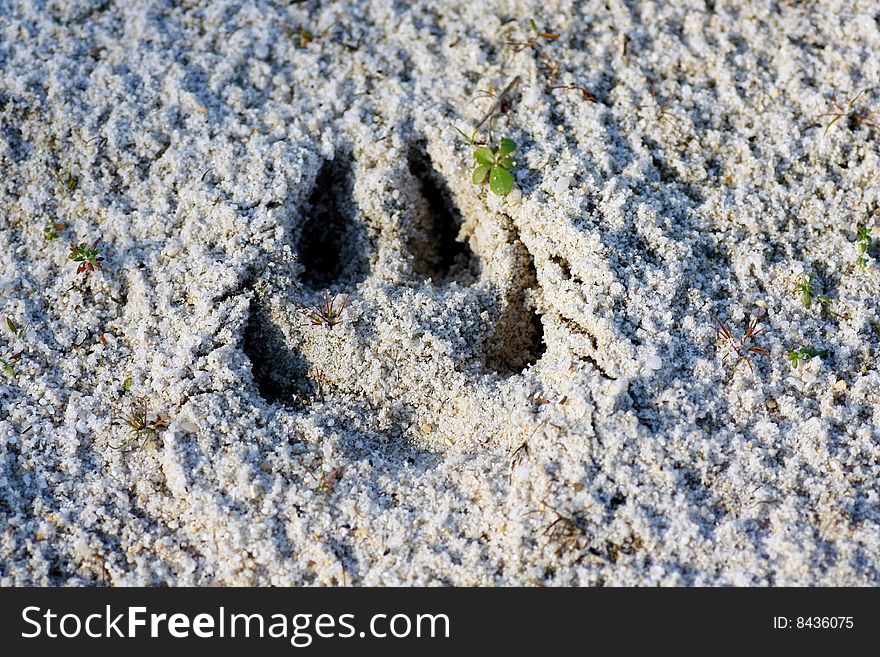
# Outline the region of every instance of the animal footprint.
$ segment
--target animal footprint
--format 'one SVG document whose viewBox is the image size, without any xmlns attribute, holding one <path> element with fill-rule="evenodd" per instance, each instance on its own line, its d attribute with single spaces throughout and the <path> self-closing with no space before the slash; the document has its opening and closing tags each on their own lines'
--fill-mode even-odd
<svg viewBox="0 0 880 657">
<path fill-rule="evenodd" d="M 517 374 L 541 357 L 544 350 L 542 321 L 531 305 L 538 285 L 533 261 L 509 216 L 486 211 L 469 186 L 461 194 L 467 201 L 463 211 L 443 173 L 434 165 L 425 142 L 415 140 L 404 158 L 390 158 L 398 169 L 380 170 L 362 165 L 356 157 L 339 156 L 323 164 L 307 200 L 301 204 L 290 241 L 299 261 L 255 285 L 249 324 L 245 333 L 245 350 L 251 360 L 255 382 L 266 401 L 289 403 L 292 399 L 314 397 L 329 389 L 342 394 L 367 395 L 376 388 L 359 374 L 368 370 L 382 384 L 396 380 L 400 390 L 448 387 L 440 361 L 452 359 L 453 369 L 475 382 L 488 374 L 497 379 Z M 353 292 L 346 322 L 334 328 L 306 326 L 296 308 Z M 437 351 L 433 356 L 411 346 L 429 344 Z M 434 376 L 425 376 L 434 367 L 439 368 Z"/>
</svg>

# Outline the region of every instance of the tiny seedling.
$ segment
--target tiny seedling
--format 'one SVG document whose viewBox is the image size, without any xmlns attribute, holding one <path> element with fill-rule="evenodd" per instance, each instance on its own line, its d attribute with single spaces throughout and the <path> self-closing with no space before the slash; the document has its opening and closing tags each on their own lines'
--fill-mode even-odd
<svg viewBox="0 0 880 657">
<path fill-rule="evenodd" d="M 322 494 L 326 496 L 333 491 L 336 483 L 341 477 L 342 469 L 338 467 L 334 468 L 328 472 L 325 471 L 323 462 L 322 460 L 317 469 L 318 473 L 317 475 L 310 473 L 313 479 L 315 479 L 315 485 L 311 487 L 314 491 Z"/>
<path fill-rule="evenodd" d="M 472 183 L 481 184 L 488 179 L 491 191 L 497 195 L 502 196 L 507 194 L 513 189 L 514 179 L 509 170 L 515 166 L 515 162 L 509 155 L 516 150 L 517 146 L 515 142 L 504 137 L 500 142 L 499 148 L 494 152 L 486 146 L 478 147 L 474 150 L 474 157 L 477 163 L 472 175 Z"/>
<path fill-rule="evenodd" d="M 664 122 L 671 126 L 675 126 L 675 121 L 679 118 L 673 113 L 669 109 L 671 101 L 670 98 L 666 98 L 661 104 L 658 98 L 656 87 L 656 81 L 651 81 L 651 96 L 653 104 L 656 108 L 656 120 Z M 637 108 L 645 107 L 643 104 Z"/>
<path fill-rule="evenodd" d="M 580 517 L 564 512 L 545 502 L 543 506 L 551 510 L 556 517 L 545 529 L 543 534 L 559 544 L 556 551 L 557 557 L 565 552 L 579 547 L 587 532 L 584 522 Z"/>
<path fill-rule="evenodd" d="M 335 468 L 328 473 L 325 473 L 322 468 L 315 490 L 320 493 L 327 494 L 331 492 L 334 486 L 340 472 L 339 468 Z"/>
<path fill-rule="evenodd" d="M 822 310 L 836 317 L 842 317 L 830 308 L 833 301 L 830 296 L 825 294 L 814 296 L 815 288 L 813 281 L 813 273 L 798 279 L 795 290 L 800 294 L 802 303 L 805 307 L 810 308 L 814 299 L 820 304 Z"/>
<path fill-rule="evenodd" d="M 320 399 L 324 399 L 325 387 L 328 382 L 327 376 L 323 370 L 316 368 L 313 371 L 314 378 L 317 397 Z"/>
<path fill-rule="evenodd" d="M 597 103 L 598 101 L 597 97 L 590 91 L 586 88 L 580 85 L 574 84 L 565 85 L 551 86 L 550 89 L 574 90 L 580 92 L 584 99 L 593 103 Z"/>
<path fill-rule="evenodd" d="M 765 348 L 754 344 L 754 339 L 765 331 L 766 327 L 757 328 L 762 312 L 760 308 L 753 320 L 748 323 L 746 332 L 741 337 L 737 337 L 734 331 L 727 325 L 722 323 L 716 316 L 712 316 L 717 325 L 714 329 L 718 335 L 723 338 L 731 353 L 737 357 L 734 369 L 738 366 L 741 361 L 745 361 L 753 373 L 754 369 L 751 360 L 756 355 L 766 355 L 770 352 Z"/>
<path fill-rule="evenodd" d="M 122 416 L 123 423 L 129 427 L 129 435 L 118 445 L 111 445 L 112 448 L 127 450 L 143 447 L 148 441 L 154 438 L 168 426 L 169 417 L 155 413 L 150 411 L 147 399 L 143 397 L 139 397 L 131 402 L 129 414 Z"/>
<path fill-rule="evenodd" d="M 792 366 L 795 370 L 801 362 L 806 362 L 815 357 L 822 357 L 827 355 L 827 350 L 819 350 L 809 347 L 801 347 L 803 348 L 790 350 L 787 351 L 787 357 Z"/>
<path fill-rule="evenodd" d="M 124 379 L 121 385 L 117 390 L 117 398 L 121 398 L 126 395 L 129 391 L 132 385 L 132 378 L 128 377 Z"/>
<path fill-rule="evenodd" d="M 800 278 L 797 285 L 797 290 L 800 294 L 803 305 L 808 308 L 811 306 L 814 289 L 813 282 L 813 275 L 809 274 Z"/>
<path fill-rule="evenodd" d="M 856 264 L 862 267 L 866 266 L 868 262 L 868 249 L 871 247 L 872 241 L 869 228 L 865 226 L 857 226 L 857 235 L 855 241 L 859 246 L 860 255 L 856 262 Z"/>
<path fill-rule="evenodd" d="M 342 323 L 342 315 L 350 299 L 351 293 L 347 295 L 339 306 L 335 307 L 336 299 L 330 300 L 329 290 L 325 289 L 323 302 L 320 306 L 308 307 L 299 303 L 299 312 L 308 320 L 308 324 L 315 326 L 324 326 L 331 329 L 337 325 Z"/>
<path fill-rule="evenodd" d="M 846 118 L 851 124 L 860 125 L 877 125 L 877 120 L 873 112 L 867 111 L 857 111 L 853 108 L 855 103 L 866 91 L 862 90 L 854 97 L 843 105 L 840 104 L 835 97 L 831 97 L 835 110 L 818 115 L 820 118 L 827 117 L 831 117 L 831 120 L 827 123 L 823 132 L 823 139 L 832 127 L 840 120 Z"/>
<path fill-rule="evenodd" d="M 288 31 L 288 36 L 295 36 L 299 40 L 297 45 L 300 49 L 305 48 L 314 41 L 324 39 L 329 33 L 336 23 L 331 23 L 328 27 L 317 35 L 308 29 L 302 26 L 298 26 L 293 32 Z"/>
<path fill-rule="evenodd" d="M 6 325 L 9 330 L 15 338 L 23 340 L 25 338 L 26 328 L 28 327 L 20 327 L 11 317 L 7 316 L 6 319 Z"/>
<path fill-rule="evenodd" d="M 56 179 L 59 186 L 57 190 L 64 194 L 70 193 L 76 190 L 78 187 L 79 182 L 77 177 L 73 175 L 70 171 L 58 171 L 56 174 Z"/>
<path fill-rule="evenodd" d="M 0 358 L 0 363 L 4 372 L 11 377 L 14 377 L 15 373 L 14 369 L 11 362 L 5 359 Z"/>
<path fill-rule="evenodd" d="M 314 41 L 315 37 L 311 31 L 304 27 L 301 26 L 297 28 L 296 33 L 299 39 L 299 47 L 304 48 L 313 41 Z"/>
<path fill-rule="evenodd" d="M 43 228 L 44 236 L 47 241 L 56 239 L 60 236 L 60 232 L 65 227 L 61 223 L 50 220 L 48 220 Z"/>
<path fill-rule="evenodd" d="M 100 267 L 100 263 L 106 259 L 101 254 L 101 250 L 98 246 L 100 239 L 96 239 L 90 247 L 84 242 L 80 244 L 70 244 L 70 250 L 69 259 L 80 264 L 77 270 L 77 274 L 86 273 L 91 272 Z"/>
<path fill-rule="evenodd" d="M 470 136 L 458 127 L 455 127 L 455 129 L 464 139 L 467 144 L 474 147 L 478 146 L 485 145 L 486 141 L 478 140 L 477 137 L 477 131 L 474 131 Z"/>
<path fill-rule="evenodd" d="M 539 65 L 546 77 L 552 81 L 556 79 L 560 69 L 560 64 L 543 49 L 541 41 L 554 41 L 560 39 L 560 34 L 540 31 L 535 21 L 530 19 L 529 22 L 531 34 L 525 41 L 507 39 L 504 44 L 514 52 L 519 52 L 527 48 L 531 49 L 535 53 Z"/>
</svg>

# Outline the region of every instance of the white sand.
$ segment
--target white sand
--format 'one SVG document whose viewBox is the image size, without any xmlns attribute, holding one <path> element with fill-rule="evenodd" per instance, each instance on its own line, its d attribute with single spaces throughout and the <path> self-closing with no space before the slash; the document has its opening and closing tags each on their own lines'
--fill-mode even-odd
<svg viewBox="0 0 880 657">
<path fill-rule="evenodd" d="M 861 268 L 855 227 L 880 225 L 879 129 L 862 120 L 819 116 L 866 90 L 847 113 L 880 112 L 880 5 L 873 1 L 511 2 L 144 2 L 0 1 L 0 354 L 14 372 L 0 371 L 0 584 L 426 584 L 491 585 L 880 584 L 879 272 L 874 244 Z M 490 137 L 517 141 L 516 191 L 504 199 L 469 181 L 474 158 L 453 128 L 471 129 L 491 104 L 477 90 L 502 88 L 517 74 L 523 79 Z M 759 307 L 765 309 L 754 373 L 731 357 L 711 326 L 714 313 L 740 333 Z M 136 396 L 172 419 L 139 451 L 114 450 L 128 434 L 120 419 Z M 538 39 L 543 52 L 560 66 L 556 85 L 582 85 L 600 100 L 592 104 L 578 89 L 553 89 L 535 50 L 512 51 L 503 41 L 528 39 L 530 18 L 560 39 Z M 318 304 L 324 288 L 350 300 L 339 327 L 305 326 L 296 303 Z M 68 245 L 101 238 L 107 260 L 95 273 L 77 276 Z M 828 351 L 793 369 L 785 352 L 802 346 Z M 814 302 L 805 308 L 795 285 L 812 271 Z M 43 227 L 63 223 L 59 239 L 46 241 Z M 7 316 L 26 331 L 18 338 L 4 325 Z"/>
</svg>

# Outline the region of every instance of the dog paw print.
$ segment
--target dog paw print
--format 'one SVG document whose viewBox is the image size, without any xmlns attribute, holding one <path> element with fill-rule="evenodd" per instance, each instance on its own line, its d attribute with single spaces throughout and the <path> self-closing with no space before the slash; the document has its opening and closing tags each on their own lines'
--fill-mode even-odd
<svg viewBox="0 0 880 657">
<path fill-rule="evenodd" d="M 416 389 L 438 395 L 455 380 L 457 386 L 516 375 L 539 359 L 544 351 L 542 319 L 535 310 L 535 295 L 539 292 L 534 263 L 509 216 L 488 211 L 472 186 L 462 186 L 458 196 L 431 157 L 428 143 L 414 138 L 405 152 L 381 161 L 343 149 L 321 167 L 307 199 L 296 208 L 290 244 L 298 259 L 256 284 L 244 342 L 258 389 L 266 401 L 288 403 L 293 399 L 319 396 L 330 390 L 344 394 L 389 396 Z M 332 328 L 305 323 L 300 308 L 335 302 L 338 309 L 350 295 L 351 299 L 342 323 Z"/>
</svg>

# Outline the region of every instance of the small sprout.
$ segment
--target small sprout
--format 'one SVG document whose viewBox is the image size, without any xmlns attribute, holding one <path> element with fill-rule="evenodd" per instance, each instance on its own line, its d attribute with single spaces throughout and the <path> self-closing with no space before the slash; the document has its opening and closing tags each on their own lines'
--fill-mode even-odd
<svg viewBox="0 0 880 657">
<path fill-rule="evenodd" d="M 479 141 L 476 139 L 477 135 L 476 131 L 470 136 L 458 127 L 455 127 L 455 129 L 464 139 L 469 146 L 477 146 L 486 144 L 484 141 Z"/>
<path fill-rule="evenodd" d="M 318 484 L 315 489 L 316 491 L 327 494 L 327 493 L 331 492 L 337 480 L 340 471 L 339 468 L 334 468 L 329 474 L 325 474 L 322 469 Z"/>
<path fill-rule="evenodd" d="M 509 155 L 518 148 L 515 142 L 506 138 L 502 138 L 498 150 L 494 152 L 489 148 L 484 146 L 475 148 L 474 155 L 477 165 L 472 174 L 472 182 L 476 184 L 482 184 L 488 177 L 490 189 L 497 195 L 502 196 L 507 194 L 513 189 L 514 179 L 509 170 L 515 166 L 515 162 Z"/>
<path fill-rule="evenodd" d="M 598 101 L 597 97 L 590 91 L 586 88 L 580 85 L 574 84 L 565 85 L 551 86 L 550 89 L 575 90 L 580 92 L 585 100 L 596 104 Z"/>
<path fill-rule="evenodd" d="M 509 39 L 504 42 L 513 52 L 519 52 L 527 48 L 531 49 L 537 57 L 538 64 L 547 78 L 552 81 L 556 79 L 560 69 L 560 64 L 552 57 L 545 52 L 539 40 L 554 41 L 560 38 L 560 34 L 540 31 L 534 20 L 530 20 L 529 23 L 533 36 L 530 36 L 524 41 L 511 40 Z"/>
<path fill-rule="evenodd" d="M 167 428 L 170 417 L 157 414 L 149 410 L 147 399 L 143 397 L 139 397 L 131 402 L 129 414 L 122 417 L 122 422 L 129 427 L 129 436 L 116 446 L 111 445 L 112 449 L 126 449 L 143 447 L 150 440 L 154 438 L 162 431 Z"/>
<path fill-rule="evenodd" d="M 680 120 L 677 116 L 669 110 L 670 102 L 671 102 L 670 98 L 665 99 L 662 104 L 659 102 L 656 87 L 656 81 L 651 81 L 651 94 L 653 105 L 657 108 L 656 113 L 656 119 L 659 121 L 665 121 L 669 126 L 674 126 L 674 120 Z M 637 108 L 645 107 L 643 104 Z"/>
<path fill-rule="evenodd" d="M 330 329 L 334 328 L 338 324 L 342 323 L 342 315 L 349 301 L 351 294 L 349 293 L 338 307 L 334 307 L 336 298 L 331 301 L 329 295 L 329 290 L 325 288 L 323 304 L 315 307 L 308 307 L 299 303 L 299 312 L 304 315 L 310 325 L 315 326 L 325 326 Z"/>
<path fill-rule="evenodd" d="M 556 552 L 557 556 L 572 549 L 580 549 L 582 540 L 586 537 L 588 530 L 582 517 L 564 512 L 545 502 L 541 506 L 552 511 L 556 518 L 544 529 L 543 535 L 558 543 Z"/>
<path fill-rule="evenodd" d="M 802 347 L 801 349 L 787 350 L 787 356 L 793 368 L 797 368 L 800 363 L 808 361 L 814 357 L 822 357 L 827 355 L 827 350 L 819 350 L 809 347 Z"/>
<path fill-rule="evenodd" d="M 859 246 L 860 255 L 856 262 L 857 265 L 864 267 L 868 264 L 868 250 L 872 244 L 872 239 L 870 235 L 870 229 L 866 226 L 857 226 L 857 235 L 855 241 Z"/>
<path fill-rule="evenodd" d="M 303 48 L 312 42 L 315 38 L 312 32 L 305 28 L 301 26 L 297 30 L 297 34 L 300 40 L 299 47 Z"/>
<path fill-rule="evenodd" d="M 81 263 L 77 270 L 77 274 L 91 272 L 100 267 L 100 263 L 106 259 L 101 254 L 101 250 L 98 246 L 100 239 L 96 239 L 90 247 L 84 242 L 80 244 L 70 244 L 70 250 L 69 259 L 75 262 Z"/>
<path fill-rule="evenodd" d="M 737 358 L 734 369 L 738 366 L 741 361 L 745 361 L 753 373 L 754 369 L 751 360 L 754 355 L 766 355 L 770 352 L 765 348 L 754 344 L 754 338 L 765 331 L 766 327 L 758 328 L 762 310 L 759 309 L 754 319 L 748 323 L 746 332 L 743 336 L 738 338 L 730 327 L 720 321 L 717 317 L 712 316 L 718 326 L 714 328 L 718 335 L 724 339 L 731 351 Z"/>
<path fill-rule="evenodd" d="M 802 302 L 805 307 L 810 308 L 812 301 L 812 295 L 814 291 L 813 280 L 813 274 L 808 275 L 800 278 L 797 285 L 797 291 L 800 293 Z"/>
<path fill-rule="evenodd" d="M 329 34 L 335 23 L 331 23 L 328 27 L 317 35 L 312 32 L 308 29 L 302 26 L 297 27 L 295 31 L 292 33 L 288 31 L 288 36 L 293 36 L 295 35 L 298 40 L 298 48 L 305 48 L 313 42 L 324 38 Z"/>
<path fill-rule="evenodd" d="M 840 120 L 844 118 L 848 119 L 852 124 L 861 125 L 877 125 L 877 121 L 873 112 L 868 111 L 860 112 L 854 110 L 854 103 L 864 94 L 865 90 L 862 90 L 853 98 L 844 105 L 840 104 L 834 96 L 832 100 L 835 110 L 818 115 L 821 117 L 832 117 L 830 121 L 826 124 L 823 134 L 823 139 L 832 127 Z"/>
<path fill-rule="evenodd" d="M 548 33 L 539 31 L 536 22 L 532 19 L 529 20 L 531 30 L 536 33 L 536 38 L 542 38 L 550 40 L 555 40 L 560 38 L 560 34 L 556 33 Z"/>
<path fill-rule="evenodd" d="M 315 479 L 316 483 L 311 489 L 326 496 L 331 493 L 336 483 L 341 477 L 341 468 L 337 467 L 332 469 L 329 473 L 324 470 L 323 460 L 318 468 L 318 475 L 310 475 Z"/>
<path fill-rule="evenodd" d="M 117 390 L 117 398 L 121 398 L 128 393 L 132 385 L 132 377 L 128 377 L 124 379 L 121 385 Z"/>
<path fill-rule="evenodd" d="M 18 339 L 24 339 L 25 337 L 26 327 L 20 327 L 11 317 L 7 316 L 6 319 L 6 325 L 10 332 Z"/>
<path fill-rule="evenodd" d="M 325 387 L 328 382 L 327 376 L 323 370 L 315 368 L 313 372 L 317 397 L 320 399 L 324 399 Z"/>
<path fill-rule="evenodd" d="M 2 364 L 2 368 L 5 373 L 11 377 L 15 377 L 15 372 L 13 367 L 11 363 L 5 359 L 0 358 L 0 364 Z"/>
<path fill-rule="evenodd" d="M 48 241 L 56 239 L 60 237 L 60 231 L 64 229 L 64 224 L 48 220 L 44 226 L 43 230 L 45 239 Z"/>
<path fill-rule="evenodd" d="M 64 194 L 65 194 L 75 191 L 78 187 L 79 179 L 69 171 L 62 172 L 58 171 L 56 174 L 56 179 L 59 185 L 59 191 Z"/>
</svg>

